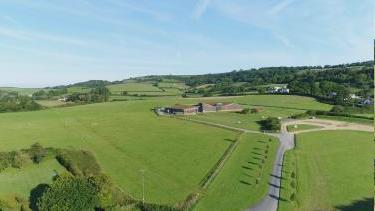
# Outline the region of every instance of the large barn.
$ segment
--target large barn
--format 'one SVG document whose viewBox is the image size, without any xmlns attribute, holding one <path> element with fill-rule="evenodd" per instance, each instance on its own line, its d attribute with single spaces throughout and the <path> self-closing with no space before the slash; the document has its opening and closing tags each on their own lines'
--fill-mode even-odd
<svg viewBox="0 0 375 211">
<path fill-rule="evenodd" d="M 164 107 L 164 112 L 170 114 L 175 114 L 188 115 L 200 113 L 214 112 L 227 111 L 241 111 L 242 107 L 238 104 L 234 103 L 199 103 L 196 105 L 185 105 L 177 104 L 173 106 L 165 108 Z"/>
<path fill-rule="evenodd" d="M 168 108 L 165 108 L 165 112 L 171 114 L 182 114 L 184 115 L 195 114 L 199 112 L 198 110 L 198 106 L 192 105 L 183 105 L 177 104 L 173 106 Z"/>
</svg>

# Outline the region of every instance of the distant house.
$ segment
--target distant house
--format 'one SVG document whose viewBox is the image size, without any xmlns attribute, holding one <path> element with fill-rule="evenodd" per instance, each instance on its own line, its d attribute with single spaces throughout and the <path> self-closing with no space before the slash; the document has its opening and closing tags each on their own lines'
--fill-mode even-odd
<svg viewBox="0 0 375 211">
<path fill-rule="evenodd" d="M 291 91 L 285 86 L 281 86 L 283 87 L 277 86 L 273 86 L 275 87 L 271 87 L 268 91 L 268 93 L 277 94 L 287 94 Z"/>
<path fill-rule="evenodd" d="M 357 94 L 349 94 L 349 97 L 352 99 L 361 99 L 361 97 L 356 95 Z"/>
<path fill-rule="evenodd" d="M 360 106 L 361 105 L 365 106 L 374 105 L 374 99 L 372 98 L 366 98 L 368 99 L 364 99 L 360 102 Z"/>
</svg>

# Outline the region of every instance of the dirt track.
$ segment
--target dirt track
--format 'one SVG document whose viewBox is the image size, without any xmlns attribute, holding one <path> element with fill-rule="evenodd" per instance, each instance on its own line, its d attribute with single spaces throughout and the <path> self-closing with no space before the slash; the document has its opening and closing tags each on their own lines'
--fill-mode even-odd
<svg viewBox="0 0 375 211">
<path fill-rule="evenodd" d="M 332 120 L 318 119 L 306 119 L 304 120 L 291 120 L 284 122 L 282 127 L 286 132 L 286 128 L 288 125 L 305 124 L 313 125 L 323 127 L 321 128 L 311 129 L 292 132 L 292 133 L 296 134 L 300 133 L 317 131 L 326 130 L 354 130 L 359 131 L 374 132 L 374 127 L 370 125 L 366 125 L 355 123 L 351 123 L 339 121 Z"/>
</svg>

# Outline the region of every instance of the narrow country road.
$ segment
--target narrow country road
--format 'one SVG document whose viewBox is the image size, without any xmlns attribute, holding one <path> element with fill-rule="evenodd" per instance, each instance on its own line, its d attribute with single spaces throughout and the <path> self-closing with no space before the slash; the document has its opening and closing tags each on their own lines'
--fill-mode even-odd
<svg viewBox="0 0 375 211">
<path fill-rule="evenodd" d="M 280 143 L 279 147 L 277 151 L 276 157 L 272 174 L 270 175 L 269 188 L 267 195 L 259 203 L 252 207 L 247 210 L 251 211 L 276 211 L 278 207 L 278 202 L 280 195 L 280 191 L 282 172 L 283 158 L 285 151 L 294 148 L 294 135 L 289 133 L 285 130 L 282 130 L 279 136 Z"/>
</svg>

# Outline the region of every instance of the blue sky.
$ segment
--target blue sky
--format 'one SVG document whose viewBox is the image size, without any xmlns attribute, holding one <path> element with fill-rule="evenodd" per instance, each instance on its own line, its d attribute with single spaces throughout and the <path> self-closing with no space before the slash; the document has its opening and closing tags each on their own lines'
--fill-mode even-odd
<svg viewBox="0 0 375 211">
<path fill-rule="evenodd" d="M 372 0 L 194 0 L 27 0 L 1 0 L 0 5 L 0 86 L 40 87 L 70 83 L 92 79 L 118 80 L 130 77 L 153 74 L 198 74 L 220 72 L 266 66 L 316 65 L 345 63 L 372 59 L 374 5 Z"/>
</svg>

